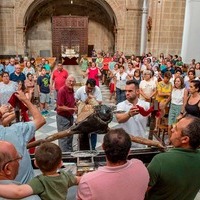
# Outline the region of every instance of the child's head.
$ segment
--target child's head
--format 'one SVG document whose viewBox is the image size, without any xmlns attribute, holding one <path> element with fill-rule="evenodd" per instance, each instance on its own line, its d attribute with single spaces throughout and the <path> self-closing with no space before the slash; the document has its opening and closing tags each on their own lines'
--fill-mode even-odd
<svg viewBox="0 0 200 200">
<path fill-rule="evenodd" d="M 42 67 L 41 69 L 41 73 L 42 75 L 46 75 L 46 71 L 45 67 Z"/>
<path fill-rule="evenodd" d="M 57 168 L 61 167 L 62 163 L 62 152 L 59 146 L 53 143 L 47 142 L 45 142 L 38 147 L 35 152 L 35 163 L 39 169 L 43 172 L 50 172 L 56 170 L 57 170 Z"/>
<path fill-rule="evenodd" d="M 24 82 L 25 81 L 20 80 L 16 83 L 18 83 L 18 89 L 16 90 L 22 90 L 24 92 L 26 88 Z"/>
</svg>

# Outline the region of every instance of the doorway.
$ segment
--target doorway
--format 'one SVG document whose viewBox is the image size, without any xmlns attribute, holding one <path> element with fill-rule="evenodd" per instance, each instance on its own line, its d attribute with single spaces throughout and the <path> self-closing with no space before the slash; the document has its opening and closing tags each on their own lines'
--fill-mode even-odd
<svg viewBox="0 0 200 200">
<path fill-rule="evenodd" d="M 70 16 L 56 16 L 52 17 L 52 48 L 53 56 L 60 60 L 62 59 L 70 61 L 75 61 L 83 54 L 87 54 L 88 52 L 88 17 L 77 16 L 73 16 L 69 15 Z"/>
</svg>

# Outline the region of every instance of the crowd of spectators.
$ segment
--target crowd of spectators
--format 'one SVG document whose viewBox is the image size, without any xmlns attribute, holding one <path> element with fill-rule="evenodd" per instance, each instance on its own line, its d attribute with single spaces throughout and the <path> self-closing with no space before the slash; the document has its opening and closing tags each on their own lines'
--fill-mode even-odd
<svg viewBox="0 0 200 200">
<path fill-rule="evenodd" d="M 48 105 L 50 101 L 50 93 L 54 91 L 54 97 L 56 101 L 57 125 L 59 131 L 65 130 L 72 126 L 74 113 L 77 112 L 77 104 L 79 100 L 87 104 L 90 99 L 96 99 L 98 105 L 102 103 L 101 86 L 105 84 L 110 88 L 110 100 L 116 104 L 118 109 L 125 112 L 116 114 L 117 121 L 122 124 L 123 129 L 112 130 L 104 137 L 103 146 L 106 157 L 106 166 L 93 173 L 84 175 L 80 182 L 77 195 L 77 199 L 121 199 L 125 198 L 144 199 L 147 190 L 146 199 L 168 199 L 193 199 L 200 188 L 200 182 L 195 178 L 195 173 L 200 173 L 199 168 L 195 167 L 190 173 L 191 177 L 187 176 L 185 185 L 181 183 L 181 178 L 186 172 L 187 167 L 192 167 L 188 157 L 198 166 L 199 162 L 199 153 L 197 149 L 200 144 L 199 130 L 200 102 L 200 63 L 193 59 L 190 64 L 184 64 L 180 55 L 170 55 L 165 56 L 162 52 L 158 58 L 149 53 L 141 56 L 125 56 L 123 52 L 116 51 L 112 57 L 109 53 L 93 51 L 93 58 L 88 58 L 85 54 L 80 60 L 80 66 L 83 77 L 87 79 L 86 84 L 74 92 L 74 86 L 76 82 L 74 75 L 70 75 L 60 62 L 53 68 L 46 59 L 42 58 L 41 63 L 36 66 L 34 58 L 24 60 L 23 64 L 13 58 L 0 65 L 0 75 L 2 80 L 0 84 L 0 127 L 0 139 L 13 143 L 14 147 L 9 144 L 2 144 L 11 148 L 13 155 L 7 155 L 0 147 L 0 181 L 2 171 L 6 174 L 11 163 L 23 159 L 14 174 L 9 180 L 14 179 L 22 183 L 27 183 L 33 176 L 33 171 L 26 148 L 27 143 L 34 138 L 35 131 L 45 123 L 44 117 L 48 116 Z M 150 164 L 147 170 L 141 162 L 137 160 L 127 161 L 128 153 L 131 147 L 131 142 L 128 134 L 143 136 L 147 122 L 147 115 L 141 115 L 141 111 L 150 113 L 150 103 L 156 100 L 159 104 L 159 111 L 156 117 L 155 134 L 164 116 L 168 115 L 168 140 L 176 149 L 155 157 Z M 42 182 L 35 177 L 29 184 L 18 187 L 6 187 L 0 185 L 0 195 L 8 198 L 21 197 L 37 194 L 43 199 L 58 196 L 58 194 L 51 195 L 50 191 L 53 190 L 43 186 L 43 182 L 49 186 L 49 177 L 55 177 L 51 184 L 55 186 L 56 180 L 60 175 L 56 170 L 62 166 L 61 156 L 55 160 L 55 150 L 60 156 L 62 151 L 72 151 L 72 137 L 59 140 L 59 147 L 50 144 L 44 145 L 36 152 L 40 154 L 35 161 L 41 170 L 45 164 L 41 163 L 37 160 L 41 157 L 41 162 L 45 162 L 46 155 L 53 154 L 48 158 L 52 161 L 50 170 L 42 170 Z M 63 184 L 66 188 L 79 183 L 79 178 L 65 174 L 61 176 L 68 176 L 68 180 Z M 180 187 L 185 186 L 179 192 L 175 192 L 172 180 Z M 21 114 L 15 122 L 24 121 L 20 123 L 12 123 L 18 110 L 21 110 Z M 102 176 L 107 180 L 106 186 L 111 188 L 110 192 L 105 190 Z M 93 142 L 91 149 L 95 149 L 96 137 L 94 132 Z M 64 193 L 60 199 L 66 198 L 67 189 L 59 192 Z M 28 115 L 32 115 L 33 121 L 29 122 Z M 193 180 L 196 187 L 187 187 L 192 185 Z M 38 108 L 32 105 L 38 103 Z M 175 172 L 170 174 L 170 170 L 175 170 Z M 175 162 L 176 158 L 178 160 L 177 167 Z M 186 170 L 183 165 L 187 165 Z M 184 193 L 188 188 L 188 192 Z"/>
</svg>

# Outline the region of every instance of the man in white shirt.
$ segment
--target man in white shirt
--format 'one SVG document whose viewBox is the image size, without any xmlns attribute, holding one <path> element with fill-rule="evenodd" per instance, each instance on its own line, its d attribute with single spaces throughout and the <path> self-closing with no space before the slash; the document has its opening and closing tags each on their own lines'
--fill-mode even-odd
<svg viewBox="0 0 200 200">
<path fill-rule="evenodd" d="M 142 107 L 145 109 L 143 110 L 148 110 L 150 107 L 149 103 L 142 100 L 138 98 L 139 92 L 139 84 L 132 80 L 130 80 L 126 82 L 125 92 L 126 90 L 126 100 L 118 104 L 117 105 L 117 110 L 121 111 L 125 111 L 124 112 L 116 114 L 116 118 L 121 128 L 122 128 L 128 133 L 131 135 L 136 136 L 147 138 L 146 132 L 147 118 L 149 117 L 145 116 L 145 117 L 140 114 L 139 113 L 139 109 L 137 105 Z M 143 145 L 138 144 L 134 144 L 131 146 L 136 147 L 143 147 Z"/>
<path fill-rule="evenodd" d="M 86 82 L 85 86 L 80 87 L 77 91 L 76 90 L 75 97 L 76 101 L 81 101 L 86 103 L 87 104 L 88 104 L 90 99 L 95 99 L 100 105 L 102 102 L 102 96 L 100 88 L 97 86 L 96 85 L 96 81 L 93 79 L 88 79 Z M 97 134 L 93 133 L 91 135 L 91 146 L 93 150 L 95 149 L 97 140 Z M 80 136 L 83 137 L 85 136 Z"/>
</svg>

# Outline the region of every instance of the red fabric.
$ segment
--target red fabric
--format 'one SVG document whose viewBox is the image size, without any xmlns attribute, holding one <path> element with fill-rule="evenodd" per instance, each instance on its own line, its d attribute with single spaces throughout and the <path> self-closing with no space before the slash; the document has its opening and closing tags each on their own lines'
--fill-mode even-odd
<svg viewBox="0 0 200 200">
<path fill-rule="evenodd" d="M 159 118 L 161 115 L 160 108 L 156 113 L 156 117 Z"/>
<path fill-rule="evenodd" d="M 112 58 L 110 57 L 105 57 L 103 61 L 103 70 L 108 70 L 109 69 L 108 66 L 109 66 L 109 62 L 113 61 L 112 60 Z"/>
<path fill-rule="evenodd" d="M 66 106 L 70 108 L 74 108 L 76 103 L 75 104 L 74 91 L 75 90 L 69 89 L 66 85 L 61 88 L 60 89 L 57 96 L 57 105 L 60 106 Z M 73 115 L 74 111 L 60 111 L 58 108 L 57 111 L 58 115 L 64 116 L 65 117 L 69 117 Z"/>
<path fill-rule="evenodd" d="M 8 102 L 9 103 L 10 103 L 13 108 L 14 108 L 18 107 L 21 111 L 22 112 L 26 112 L 28 109 L 17 97 L 15 94 L 16 93 L 13 93 Z"/>
<path fill-rule="evenodd" d="M 146 110 L 142 107 L 138 105 L 136 105 L 139 110 L 139 113 L 143 116 L 147 116 L 152 112 L 154 111 L 153 105 L 152 107 L 149 108 L 151 109 Z"/>
<path fill-rule="evenodd" d="M 35 152 L 35 149 L 37 148 L 33 147 L 29 149 L 29 153 L 32 154 L 36 153 Z M 35 137 L 34 137 L 28 142 L 30 143 L 35 141 Z"/>
<path fill-rule="evenodd" d="M 10 103 L 13 108 L 14 108 L 18 107 L 21 111 L 21 116 L 24 122 L 26 122 L 30 121 L 27 111 L 28 109 L 17 97 L 15 94 L 15 92 L 11 97 L 8 102 Z M 35 150 L 35 147 L 31 148 L 30 147 L 29 152 L 30 154 L 34 154 Z M 31 139 L 30 142 L 35 141 L 35 137 Z"/>
<path fill-rule="evenodd" d="M 24 112 L 21 111 L 21 114 L 23 121 L 26 122 L 30 121 L 28 114 L 26 111 L 22 111 Z"/>
<path fill-rule="evenodd" d="M 154 111 L 154 107 L 152 107 L 154 106 L 150 107 L 150 109 L 146 110 L 144 110 L 144 108 L 138 105 L 136 105 L 139 110 L 139 113 L 143 116 L 147 116 Z M 160 109 L 156 112 L 156 117 L 158 117 L 159 118 L 161 114 Z"/>
<path fill-rule="evenodd" d="M 115 87 L 114 83 L 110 83 L 110 92 L 111 94 L 114 93 L 114 85 Z"/>
<path fill-rule="evenodd" d="M 88 69 L 89 71 L 88 75 L 88 79 L 92 78 L 92 79 L 96 80 L 96 84 L 99 88 L 99 82 L 98 73 L 98 69 L 96 66 L 95 68 L 90 68 Z"/>
</svg>

